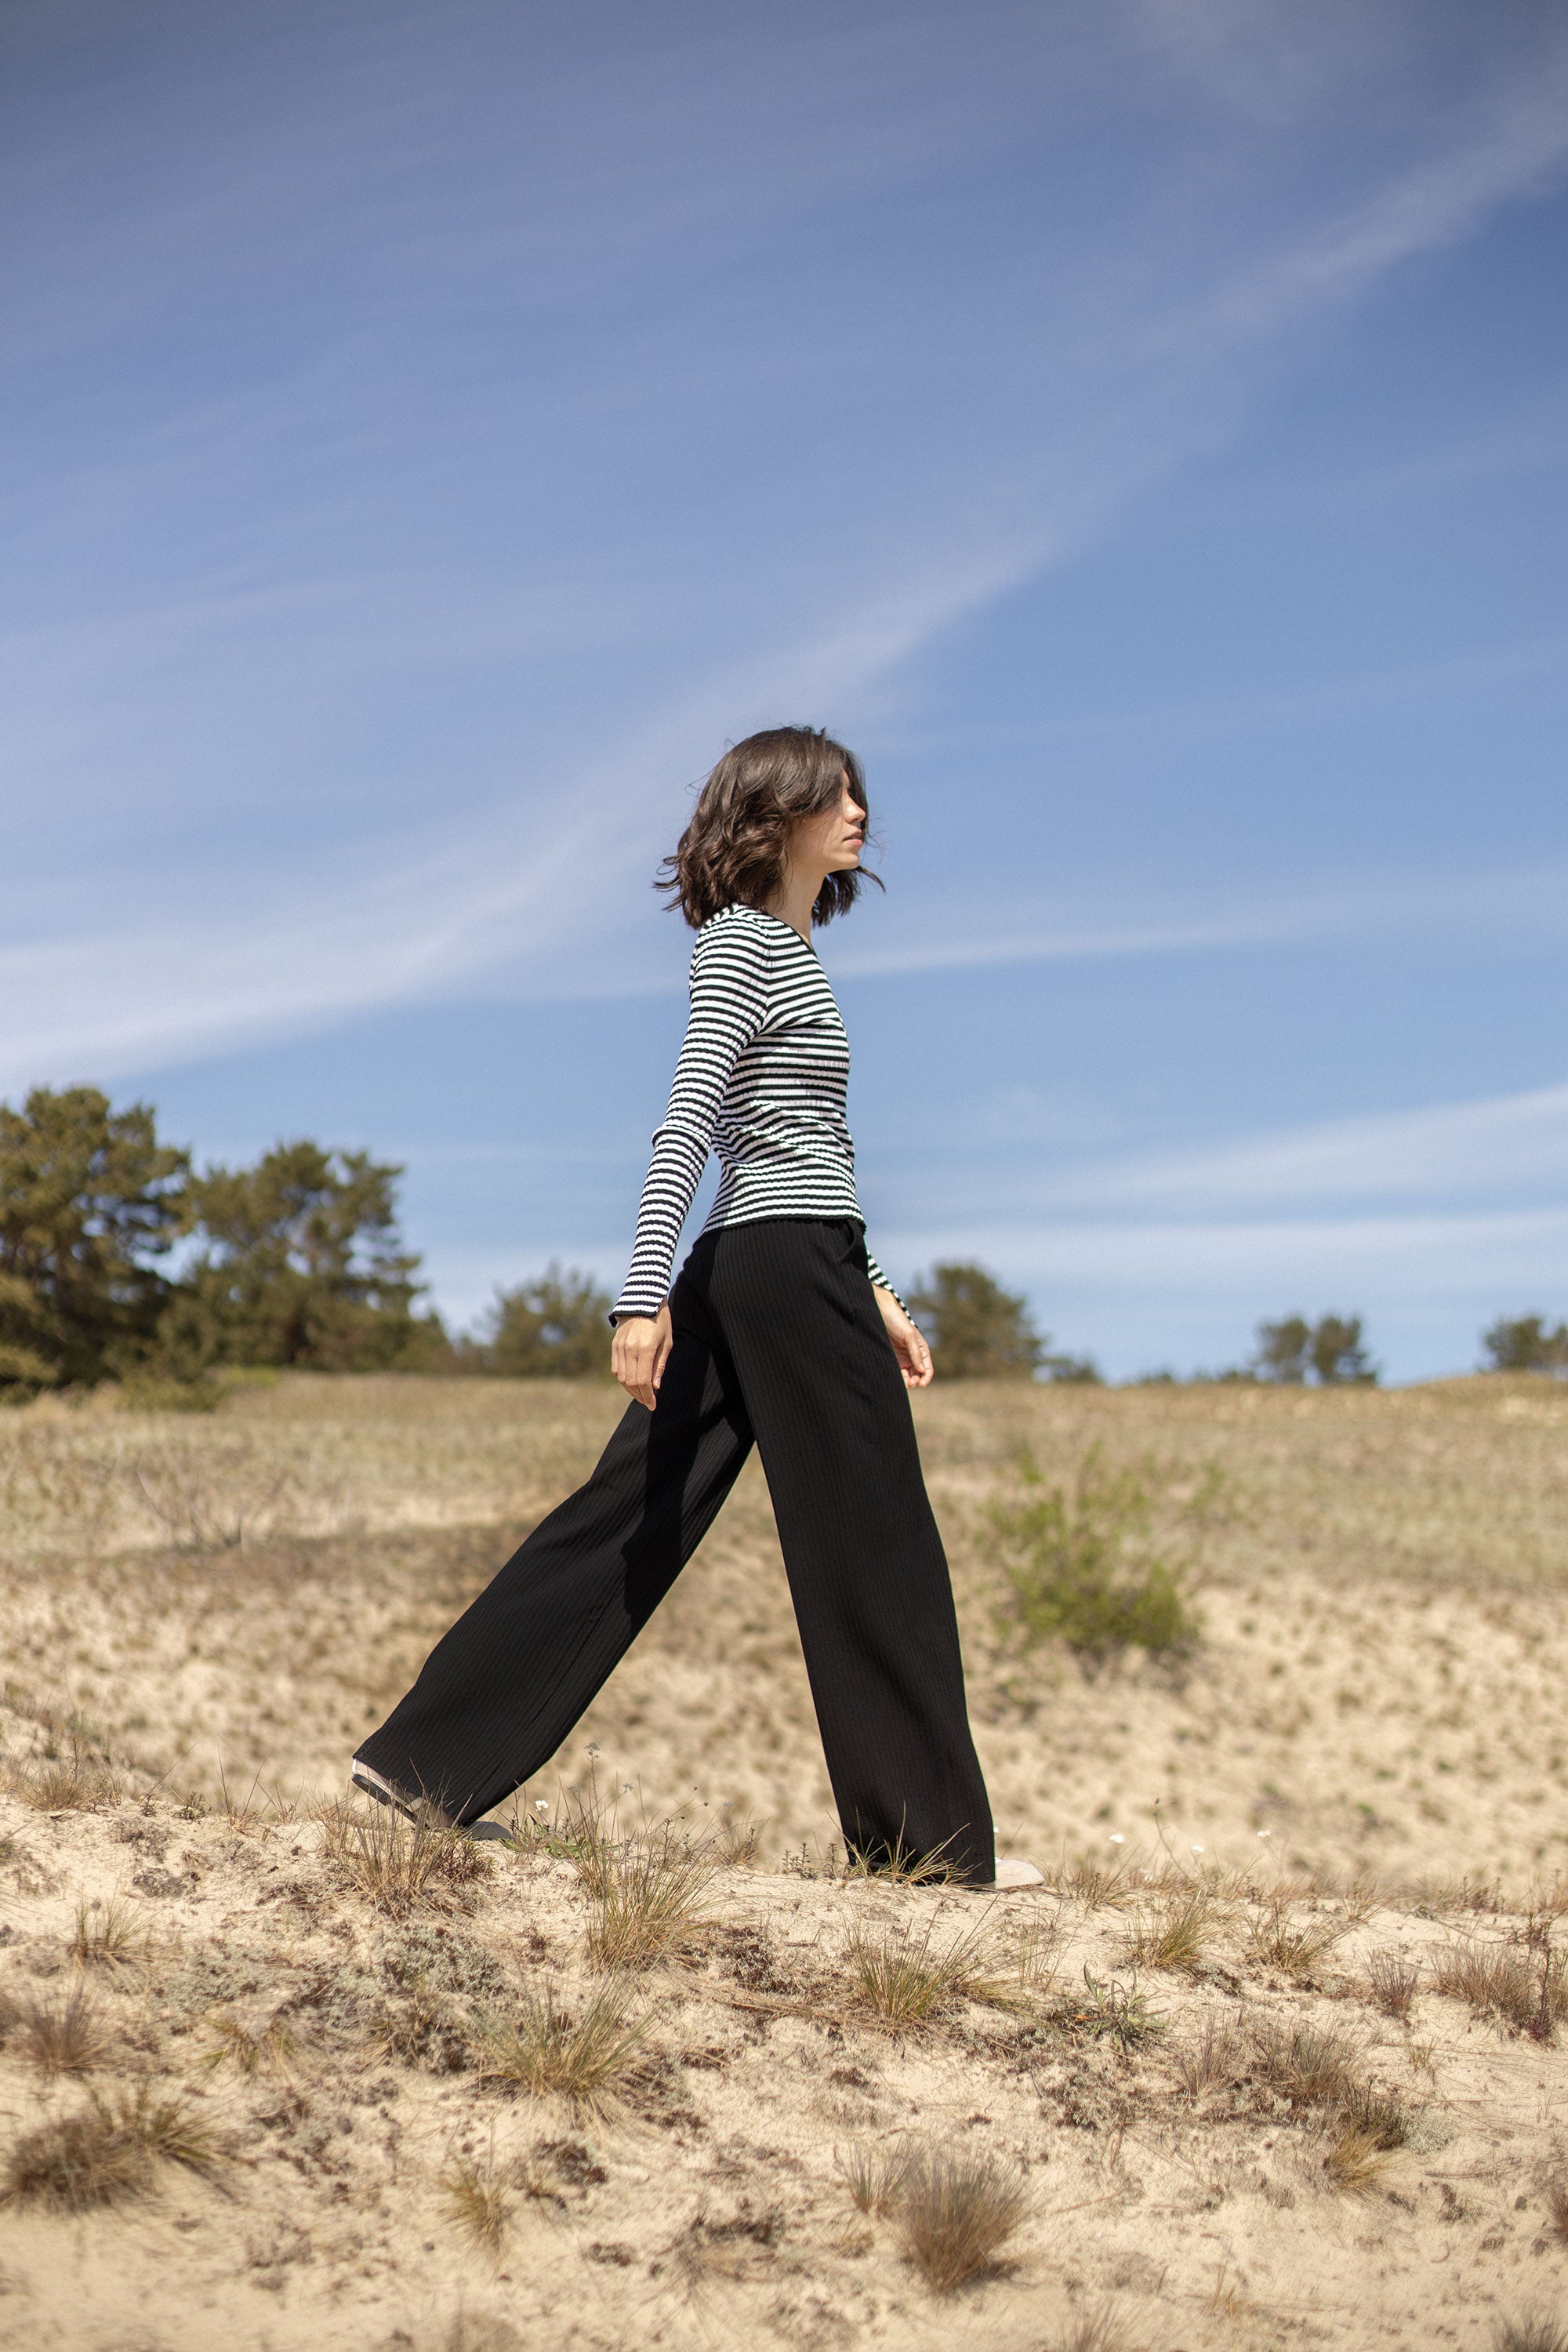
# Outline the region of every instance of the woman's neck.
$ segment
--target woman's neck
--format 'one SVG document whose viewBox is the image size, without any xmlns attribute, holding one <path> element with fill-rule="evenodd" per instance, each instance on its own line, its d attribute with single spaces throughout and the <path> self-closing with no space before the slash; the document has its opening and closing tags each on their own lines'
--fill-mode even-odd
<svg viewBox="0 0 1568 2352">
<path fill-rule="evenodd" d="M 784 878 L 767 901 L 765 910 L 791 925 L 807 944 L 811 944 L 812 911 L 826 876 L 801 871 L 792 866 L 786 868 Z"/>
</svg>

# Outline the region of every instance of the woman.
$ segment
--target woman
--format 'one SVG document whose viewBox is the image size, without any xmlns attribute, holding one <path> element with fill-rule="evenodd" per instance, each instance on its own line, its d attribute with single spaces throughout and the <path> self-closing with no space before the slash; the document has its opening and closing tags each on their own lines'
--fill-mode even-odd
<svg viewBox="0 0 1568 2352">
<path fill-rule="evenodd" d="M 714 768 L 663 877 L 698 937 L 691 961 L 689 1024 L 641 1200 L 631 1269 L 612 1315 L 614 1373 L 633 1400 L 587 1484 L 543 1521 L 432 1653 L 414 1687 L 353 1760 L 354 1783 L 405 1811 L 431 1800 L 459 1824 L 477 1822 L 554 1754 L 708 1530 L 756 1439 L 763 1455 L 843 1835 L 873 1864 L 929 1857 L 973 1887 L 1039 1884 L 1027 1863 L 994 1864 L 990 1805 L 967 1724 L 958 1634 L 945 1558 L 923 1485 L 907 1392 L 933 1377 L 928 1345 L 865 1245 L 847 1116 L 848 1040 L 810 933 L 856 902 L 868 810 L 859 763 L 821 731 L 784 727 L 749 737 Z M 710 1148 L 723 1167 L 713 1211 L 670 1290 L 673 1254 Z"/>
</svg>

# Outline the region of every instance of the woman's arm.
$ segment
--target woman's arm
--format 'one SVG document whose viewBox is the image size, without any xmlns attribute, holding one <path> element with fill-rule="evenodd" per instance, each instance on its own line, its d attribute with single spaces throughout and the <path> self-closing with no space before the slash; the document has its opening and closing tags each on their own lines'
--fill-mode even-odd
<svg viewBox="0 0 1568 2352">
<path fill-rule="evenodd" d="M 669 1344 L 667 1298 L 674 1254 L 710 1148 L 719 1107 L 739 1055 L 759 1033 L 767 1010 L 767 945 L 756 928 L 745 922 L 725 923 L 721 918 L 700 933 L 690 966 L 690 1013 L 665 1120 L 654 1136 L 652 1156 L 643 1189 L 630 1269 L 610 1318 L 617 1328 L 612 1360 L 617 1380 L 651 1410 Z"/>
</svg>

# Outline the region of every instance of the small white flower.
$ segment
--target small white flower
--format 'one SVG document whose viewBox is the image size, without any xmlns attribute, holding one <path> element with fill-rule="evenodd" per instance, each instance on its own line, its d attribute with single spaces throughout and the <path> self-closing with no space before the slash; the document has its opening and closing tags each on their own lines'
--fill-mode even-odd
<svg viewBox="0 0 1568 2352">
<path fill-rule="evenodd" d="M 1123 1833 L 1110 1833 L 1110 1842 L 1119 1844 L 1124 1843 L 1125 1839 Z"/>
<path fill-rule="evenodd" d="M 1261 1839 L 1267 1839 L 1272 1836 L 1272 1832 L 1268 1830 L 1261 1830 L 1256 1833 Z"/>
<path fill-rule="evenodd" d="M 1195 1854 L 1201 1854 L 1205 1850 L 1204 1845 L 1200 1843 L 1193 1843 L 1190 1850 Z"/>
<path fill-rule="evenodd" d="M 548 1801 L 535 1801 L 535 1810 L 542 1812 L 548 1811 Z"/>
</svg>

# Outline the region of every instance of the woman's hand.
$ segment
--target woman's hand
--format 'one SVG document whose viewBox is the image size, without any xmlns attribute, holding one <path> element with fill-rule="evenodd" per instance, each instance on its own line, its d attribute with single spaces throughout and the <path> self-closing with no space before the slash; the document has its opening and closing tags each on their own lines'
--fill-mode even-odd
<svg viewBox="0 0 1568 2352">
<path fill-rule="evenodd" d="M 925 1388 L 931 1384 L 934 1370 L 930 1348 L 922 1333 L 909 1317 L 890 1292 L 879 1286 L 873 1286 L 873 1293 L 908 1389 Z"/>
<path fill-rule="evenodd" d="M 657 1318 L 629 1317 L 616 1324 L 612 1349 L 612 1368 L 616 1378 L 630 1396 L 652 1412 L 673 1341 L 673 1328 L 668 1300 L 660 1308 Z"/>
</svg>

